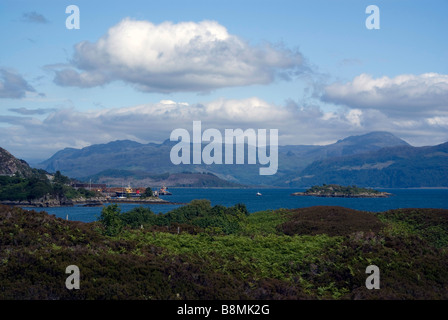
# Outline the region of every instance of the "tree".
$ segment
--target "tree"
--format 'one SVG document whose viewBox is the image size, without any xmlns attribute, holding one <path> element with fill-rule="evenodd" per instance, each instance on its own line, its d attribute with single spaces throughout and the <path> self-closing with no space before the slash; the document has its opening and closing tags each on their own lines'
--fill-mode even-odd
<svg viewBox="0 0 448 320">
<path fill-rule="evenodd" d="M 124 225 L 135 229 L 143 225 L 153 224 L 157 218 L 157 216 L 150 210 L 152 209 L 142 207 L 138 207 L 126 212 L 124 212 L 121 216 L 121 221 L 122 219 Z"/>
<path fill-rule="evenodd" d="M 53 178 L 54 183 L 65 184 L 69 184 L 71 179 L 66 176 L 62 175 L 60 171 L 59 170 L 55 172 L 54 179 Z"/>
<path fill-rule="evenodd" d="M 143 193 L 144 197 L 151 197 L 153 196 L 153 192 L 151 188 L 149 187 L 147 187 L 144 194 Z"/>
<path fill-rule="evenodd" d="M 104 228 L 104 233 L 109 236 L 115 236 L 122 232 L 123 226 L 123 221 L 121 217 L 121 210 L 117 204 L 113 204 L 103 208 L 99 220 Z"/>
</svg>

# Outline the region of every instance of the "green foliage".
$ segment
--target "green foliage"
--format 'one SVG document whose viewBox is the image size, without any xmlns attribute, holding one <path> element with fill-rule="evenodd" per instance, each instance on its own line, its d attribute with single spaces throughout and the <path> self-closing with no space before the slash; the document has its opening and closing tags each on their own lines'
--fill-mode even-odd
<svg viewBox="0 0 448 320">
<path fill-rule="evenodd" d="M 0 176 L 0 200 L 18 201 L 39 199 L 45 196 L 58 197 L 65 197 L 69 199 L 79 198 L 82 197 L 89 198 L 97 196 L 96 192 L 87 190 L 83 188 L 77 190 L 68 185 L 70 179 L 57 172 L 52 184 L 48 179 L 45 173 L 38 171 L 30 178 L 22 178 L 16 175 L 12 177 L 4 176 Z"/>
<path fill-rule="evenodd" d="M 279 210 L 271 211 L 273 210 L 256 212 L 248 215 L 247 219 L 247 223 L 244 223 L 242 233 L 245 235 L 252 235 L 256 234 L 258 235 L 277 234 L 281 234 L 281 232 L 277 230 L 277 226 L 287 221 L 291 214 L 290 210 L 280 209 Z"/>
<path fill-rule="evenodd" d="M 244 206 L 224 207 L 211 205 L 209 201 L 199 200 L 165 214 L 155 214 L 148 209 L 141 207 L 122 213 L 118 205 L 105 207 L 98 222 L 84 223 L 56 218 L 45 213 L 0 206 L 0 299 L 207 299 L 211 300 L 230 299 L 435 299 L 448 300 L 447 244 L 448 210 L 422 209 L 403 209 L 371 214 L 381 222 L 378 228 L 368 228 L 375 220 L 361 223 L 365 217 L 351 217 L 352 211 L 344 208 L 316 207 L 293 210 L 264 211 L 246 215 Z M 285 234 L 281 226 L 291 222 L 303 222 L 313 215 L 318 220 L 333 217 L 325 223 L 315 223 L 311 234 Z M 65 290 L 64 283 L 67 276 L 63 271 L 70 263 L 82 266 L 82 290 Z M 369 290 L 365 288 L 366 266 L 376 264 L 381 269 L 381 290 Z M 236 229 L 228 228 L 234 220 L 238 222 Z M 174 231 L 181 225 L 181 232 Z"/>
<path fill-rule="evenodd" d="M 104 234 L 110 236 L 116 236 L 122 231 L 123 227 L 123 221 L 121 211 L 117 204 L 113 204 L 103 208 L 99 220 L 104 229 Z"/>
<path fill-rule="evenodd" d="M 448 247 L 448 214 L 446 210 L 440 209 L 399 209 L 378 213 L 376 214 L 380 220 L 388 224 L 388 230 L 395 236 L 407 236 L 416 235 L 425 240 L 437 248 Z"/>
<path fill-rule="evenodd" d="M 354 185 L 350 186 L 344 186 L 333 184 L 328 185 L 324 184 L 321 186 L 315 185 L 305 191 L 305 193 L 327 194 L 331 195 L 338 194 L 352 195 L 367 194 L 378 194 L 381 193 L 377 190 L 367 188 L 361 188 Z"/>
<path fill-rule="evenodd" d="M 219 205 L 211 206 L 210 200 L 192 200 L 188 205 L 175 209 L 164 215 L 160 215 L 156 223 L 159 225 L 169 225 L 174 223 L 179 224 L 188 224 L 199 227 L 203 229 L 207 229 L 211 232 L 214 232 L 228 234 L 232 234 L 241 230 L 243 224 L 246 220 L 249 213 L 244 204 L 237 204 L 234 206 L 229 208 Z"/>
<path fill-rule="evenodd" d="M 145 190 L 144 194 L 143 192 L 143 197 L 151 197 L 153 196 L 153 192 L 151 188 L 149 187 L 148 186 Z"/>
<path fill-rule="evenodd" d="M 146 228 L 178 226 L 182 225 L 182 229 L 197 230 L 207 230 L 211 233 L 218 233 L 231 234 L 239 232 L 249 213 L 245 205 L 239 204 L 229 208 L 218 205 L 212 207 L 209 200 L 193 200 L 187 205 L 173 210 L 165 214 L 155 214 L 148 208 L 138 207 L 124 213 L 120 211 L 116 204 L 104 208 L 103 211 L 107 214 L 113 211 L 115 217 L 120 220 L 122 227 L 128 227 L 132 229 L 138 228 L 142 226 Z M 103 212 L 100 220 L 105 228 L 108 229 L 108 224 L 104 222 Z M 112 234 L 115 235 L 120 232 Z"/>
<path fill-rule="evenodd" d="M 70 178 L 61 174 L 61 173 L 58 169 L 55 174 L 53 180 L 54 183 L 59 184 L 69 184 L 70 182 Z"/>
<path fill-rule="evenodd" d="M 129 226 L 131 228 L 138 228 L 142 226 L 153 225 L 156 220 L 156 215 L 148 208 L 141 207 L 137 207 L 127 212 L 121 214 L 120 218 L 125 226 Z"/>
<path fill-rule="evenodd" d="M 53 193 L 53 188 L 48 180 L 45 176 L 34 176 L 31 178 L 21 178 L 16 176 L 10 177 L 6 176 L 2 176 L 0 179 L 0 200 L 13 200 L 11 201 L 30 200 L 40 198 L 45 195 Z"/>
</svg>

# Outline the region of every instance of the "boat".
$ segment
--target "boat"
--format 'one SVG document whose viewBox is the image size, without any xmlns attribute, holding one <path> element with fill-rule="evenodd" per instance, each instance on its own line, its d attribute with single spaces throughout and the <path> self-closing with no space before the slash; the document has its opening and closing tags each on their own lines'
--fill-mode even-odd
<svg viewBox="0 0 448 320">
<path fill-rule="evenodd" d="M 172 195 L 172 193 L 168 191 L 166 187 L 164 185 L 158 192 L 159 195 Z"/>
<path fill-rule="evenodd" d="M 259 192 L 256 193 L 257 196 L 261 196 L 262 194 Z"/>
<path fill-rule="evenodd" d="M 116 192 L 116 198 L 118 199 L 137 198 L 141 196 L 140 194 L 140 190 L 138 188 L 135 192 L 133 188 L 132 189 L 129 183 L 128 186 L 129 187 L 123 188 L 122 186 L 122 191 L 120 192 Z"/>
</svg>

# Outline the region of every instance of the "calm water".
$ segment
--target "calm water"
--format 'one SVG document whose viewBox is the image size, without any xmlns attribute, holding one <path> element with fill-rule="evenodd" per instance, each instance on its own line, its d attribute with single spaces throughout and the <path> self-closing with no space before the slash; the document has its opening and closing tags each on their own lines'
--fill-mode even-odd
<svg viewBox="0 0 448 320">
<path fill-rule="evenodd" d="M 443 208 L 448 209 L 448 189 L 378 189 L 395 195 L 388 198 L 366 198 L 362 199 L 350 198 L 334 198 L 304 197 L 290 196 L 292 192 L 304 191 L 305 189 L 198 189 L 169 188 L 173 195 L 169 196 L 161 196 L 161 198 L 174 202 L 187 203 L 194 199 L 209 199 L 213 205 L 233 206 L 238 203 L 244 203 L 250 212 L 272 209 L 285 208 L 297 208 L 321 205 L 334 205 L 367 211 L 382 211 L 399 208 Z M 69 220 L 76 220 L 86 222 L 96 221 L 100 215 L 102 207 L 76 207 L 38 208 L 28 208 L 40 211 L 44 211 L 64 219 L 68 216 Z M 143 206 L 150 207 L 153 212 L 160 213 L 165 213 L 181 205 L 167 205 L 156 204 Z M 127 211 L 141 204 L 121 204 L 122 211 Z M 258 191 L 263 196 L 255 196 Z"/>
</svg>

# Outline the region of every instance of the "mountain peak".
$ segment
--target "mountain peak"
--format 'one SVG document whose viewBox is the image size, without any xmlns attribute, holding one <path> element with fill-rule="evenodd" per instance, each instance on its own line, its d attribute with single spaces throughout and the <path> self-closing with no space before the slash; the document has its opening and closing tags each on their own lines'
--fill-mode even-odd
<svg viewBox="0 0 448 320">
<path fill-rule="evenodd" d="M 350 136 L 339 141 L 335 144 L 365 144 L 374 145 L 378 147 L 391 147 L 395 146 L 404 145 L 410 146 L 407 142 L 397 137 L 393 134 L 389 132 L 383 131 L 376 131 L 368 133 L 354 136 Z"/>
</svg>

